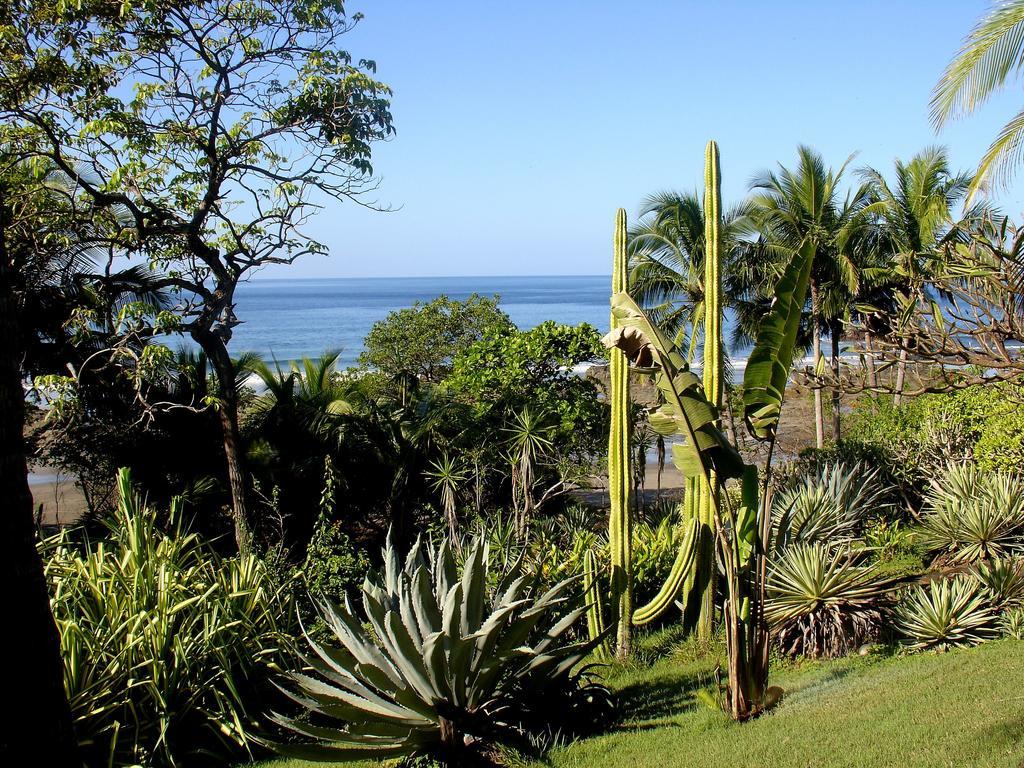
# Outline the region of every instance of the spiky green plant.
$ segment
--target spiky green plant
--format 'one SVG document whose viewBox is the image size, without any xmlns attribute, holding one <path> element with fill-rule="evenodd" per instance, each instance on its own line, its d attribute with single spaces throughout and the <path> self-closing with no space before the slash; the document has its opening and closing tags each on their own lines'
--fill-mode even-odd
<svg viewBox="0 0 1024 768">
<path fill-rule="evenodd" d="M 990 608 L 978 582 L 969 576 L 958 576 L 949 580 L 932 582 L 928 585 L 915 588 L 898 603 L 894 612 L 894 626 L 905 639 L 905 644 L 916 650 L 946 650 L 954 647 L 975 645 L 995 636 L 996 615 Z"/>
<path fill-rule="evenodd" d="M 461 550 L 461 541 L 457 511 L 457 494 L 469 477 L 469 473 L 463 466 L 461 460 L 445 451 L 440 458 L 432 462 L 426 475 L 430 480 L 431 488 L 441 497 L 441 504 L 448 526 L 448 536 L 457 549 Z"/>
<path fill-rule="evenodd" d="M 46 543 L 45 559 L 53 612 L 60 632 L 66 687 L 83 756 L 88 765 L 124 765 L 171 766 L 214 755 L 229 763 L 247 756 L 258 723 L 260 702 L 272 668 L 290 655 L 293 608 L 288 592 L 270 578 L 261 561 L 253 556 L 223 557 L 183 528 L 181 500 L 173 500 L 167 522 L 170 534 L 159 527 L 157 512 L 144 506 L 132 487 L 130 472 L 121 469 L 117 478 L 119 498 L 106 539 L 78 547 L 66 533 Z"/>
<path fill-rule="evenodd" d="M 773 500 L 774 545 L 780 550 L 793 543 L 832 542 L 851 539 L 858 534 L 868 517 L 883 510 L 883 500 L 888 490 L 881 480 L 877 469 L 871 469 L 861 464 L 848 464 L 838 461 L 803 477 L 777 494 Z"/>
<path fill-rule="evenodd" d="M 617 348 L 610 351 L 610 394 L 611 420 L 608 455 L 608 480 L 610 500 L 609 539 L 611 558 L 611 594 L 615 602 L 616 638 L 616 656 L 622 660 L 630 654 L 632 613 L 632 544 L 630 490 L 630 418 L 629 367 L 624 353 Z M 612 296 L 628 291 L 626 210 L 618 209 L 613 242 Z M 613 311 L 611 317 L 611 328 L 614 333 L 620 322 Z"/>
<path fill-rule="evenodd" d="M 1024 481 L 1009 474 L 994 472 L 981 472 L 975 465 L 952 465 L 939 477 L 934 479 L 926 498 L 921 540 L 929 550 L 958 563 L 970 563 L 1009 557 L 1024 551 Z"/>
<path fill-rule="evenodd" d="M 433 753 L 456 765 L 465 759 L 466 741 L 498 742 L 516 735 L 525 716 L 519 695 L 544 685 L 572 691 L 565 683 L 577 663 L 593 649 L 595 643 L 568 641 L 570 631 L 586 609 L 569 603 L 576 590 L 577 579 L 567 579 L 539 595 L 535 590 L 536 578 L 518 564 L 492 580 L 488 547 L 481 536 L 471 541 L 461 573 L 447 541 L 433 548 L 417 543 L 402 562 L 390 540 L 385 548 L 383 570 L 368 577 L 362 588 L 362 612 L 358 612 L 348 601 L 343 605 L 322 604 L 323 616 L 340 648 L 322 645 L 306 635 L 314 654 L 304 659 L 311 672 L 292 672 L 284 689 L 311 717 L 272 716 L 276 722 L 309 739 L 309 743 L 277 745 L 281 753 L 326 761 Z"/>
<path fill-rule="evenodd" d="M 980 564 L 972 570 L 972 574 L 982 586 L 994 607 L 1003 610 L 1024 604 L 1024 558 L 996 560 Z"/>
<path fill-rule="evenodd" d="M 1000 620 L 999 629 L 1002 636 L 1018 640 L 1024 640 L 1024 607 L 1018 607 L 1004 613 Z"/>
<path fill-rule="evenodd" d="M 849 552 L 840 547 L 832 547 L 817 542 L 792 544 L 771 564 L 768 577 L 765 616 L 784 653 L 791 656 L 804 655 L 814 658 L 838 658 L 876 635 L 882 619 L 880 604 L 888 585 L 875 568 L 856 565 Z"/>
</svg>

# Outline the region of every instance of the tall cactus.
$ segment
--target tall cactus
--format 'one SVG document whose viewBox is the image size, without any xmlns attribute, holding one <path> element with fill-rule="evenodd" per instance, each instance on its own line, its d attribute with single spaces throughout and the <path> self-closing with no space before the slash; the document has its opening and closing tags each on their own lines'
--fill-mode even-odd
<svg viewBox="0 0 1024 768">
<path fill-rule="evenodd" d="M 589 638 L 594 641 L 604 638 L 595 648 L 595 654 L 599 660 L 604 661 L 611 656 L 605 632 L 602 608 L 602 591 L 598 573 L 597 557 L 593 549 L 586 551 L 584 558 L 584 589 L 587 623 Z"/>
<path fill-rule="evenodd" d="M 611 594 L 615 602 L 616 634 L 616 656 L 622 660 L 630 655 L 632 612 L 632 536 L 630 494 L 630 463 L 629 366 L 624 354 L 619 348 L 610 351 L 610 387 L 611 427 L 609 436 L 608 465 L 610 504 L 609 536 L 611 564 Z M 618 209 L 613 241 L 612 295 L 627 292 L 627 234 L 625 209 Z M 611 314 L 611 328 L 613 332 L 619 327 L 617 317 Z"/>
<path fill-rule="evenodd" d="M 717 410 L 721 409 L 723 401 L 722 285 L 720 272 L 722 259 L 721 220 L 721 200 L 719 154 L 717 143 L 712 140 L 706 145 L 705 164 L 704 220 L 705 227 L 704 268 L 704 333 L 702 375 L 702 384 L 707 401 Z M 701 575 L 698 581 L 700 592 L 697 635 L 707 640 L 713 633 L 715 582 L 715 510 L 719 504 L 720 484 L 717 475 L 712 471 L 708 478 L 698 477 L 691 481 L 689 489 L 697 490 L 696 510 L 701 526 L 701 537 L 697 569 Z"/>
</svg>

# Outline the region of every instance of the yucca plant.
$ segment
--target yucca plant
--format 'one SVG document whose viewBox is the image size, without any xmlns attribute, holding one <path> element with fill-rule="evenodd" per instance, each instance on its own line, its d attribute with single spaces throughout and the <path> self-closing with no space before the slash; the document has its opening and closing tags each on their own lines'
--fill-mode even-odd
<svg viewBox="0 0 1024 768">
<path fill-rule="evenodd" d="M 533 590 L 536 578 L 518 565 L 501 574 L 491 590 L 488 546 L 480 536 L 471 540 L 461 572 L 447 541 L 433 548 L 417 542 L 402 563 L 392 541 L 385 547 L 382 571 L 370 574 L 362 587 L 362 611 L 357 611 L 348 601 L 343 605 L 322 604 L 323 616 L 339 646 L 322 645 L 306 635 L 313 654 L 304 658 L 307 669 L 291 673 L 283 689 L 309 717 L 272 716 L 275 721 L 310 741 L 277 745 L 281 753 L 326 761 L 426 754 L 460 765 L 478 745 L 521 737 L 530 713 L 524 703 L 540 687 L 579 692 L 580 686 L 566 685 L 575 667 L 594 647 L 593 641 L 571 642 L 570 631 L 586 609 L 570 599 L 579 592 L 576 578 L 564 580 L 541 595 Z"/>
<path fill-rule="evenodd" d="M 784 653 L 791 656 L 806 655 L 815 658 L 836 658 L 876 636 L 881 622 L 881 607 L 888 585 L 875 568 L 856 565 L 850 553 L 843 548 L 826 546 L 820 543 L 796 543 L 787 548 L 771 564 L 768 577 L 765 616 Z"/>
<path fill-rule="evenodd" d="M 968 576 L 958 576 L 949 580 L 932 582 L 928 585 L 915 588 L 898 603 L 894 612 L 894 625 L 909 647 L 916 650 L 946 650 L 954 647 L 975 645 L 995 636 L 996 615 L 988 605 L 979 582 Z"/>
<path fill-rule="evenodd" d="M 992 605 L 999 610 L 1003 610 L 1024 604 L 1024 558 L 996 560 L 978 565 L 972 572 L 987 594 Z"/>
<path fill-rule="evenodd" d="M 1002 636 L 1017 640 L 1024 640 L 1024 607 L 1018 607 L 1004 613 L 1000 620 L 999 629 Z"/>
<path fill-rule="evenodd" d="M 143 505 L 133 490 L 128 470 L 120 470 L 117 480 L 120 497 L 113 519 L 107 521 L 110 538 L 77 547 L 66 532 L 47 542 L 44 554 L 54 616 L 60 630 L 65 682 L 83 755 L 88 765 L 121 765 L 174 766 L 192 761 L 198 756 L 246 756 L 260 712 L 254 705 L 269 688 L 267 673 L 289 654 L 293 607 L 287 593 L 269 577 L 261 561 L 251 556 L 224 558 L 181 527 L 181 502 L 172 502 L 169 519 L 172 534 L 165 534 L 157 524 L 157 514 Z"/>
<path fill-rule="evenodd" d="M 822 467 L 820 471 L 804 477 L 778 493 L 773 501 L 774 537 L 775 546 L 780 549 L 792 543 L 831 542 L 851 539 L 858 534 L 868 517 L 881 511 L 887 490 L 876 469 L 870 469 L 861 464 L 848 464 L 840 461 Z"/>
<path fill-rule="evenodd" d="M 951 465 L 940 477 L 932 481 L 932 486 L 927 495 L 921 540 L 928 550 L 955 563 L 971 563 L 1009 557 L 1024 551 L 1024 481 L 1007 473 L 983 472 L 973 465 Z"/>
</svg>

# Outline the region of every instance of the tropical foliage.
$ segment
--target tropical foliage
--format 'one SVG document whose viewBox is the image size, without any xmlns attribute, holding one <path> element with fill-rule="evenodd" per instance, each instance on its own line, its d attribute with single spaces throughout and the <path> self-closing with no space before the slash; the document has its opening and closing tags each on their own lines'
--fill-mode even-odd
<svg viewBox="0 0 1024 768">
<path fill-rule="evenodd" d="M 1024 547 L 1024 482 L 1019 477 L 998 473 L 983 473 L 974 465 L 950 465 L 945 472 L 934 480 L 926 498 L 926 513 L 923 519 L 922 541 L 929 549 L 955 562 L 974 563 L 1013 556 Z"/>
<path fill-rule="evenodd" d="M 783 652 L 791 656 L 804 655 L 814 658 L 835 658 L 878 636 L 881 627 L 883 602 L 887 584 L 872 567 L 857 565 L 853 556 L 842 548 L 816 542 L 808 543 L 799 541 L 790 546 L 772 563 L 767 586 L 766 620 L 770 623 Z"/>
<path fill-rule="evenodd" d="M 940 129 L 952 118 L 971 113 L 982 105 L 1013 76 L 1019 73 L 1024 49 L 1024 4 L 1018 0 L 1007 0 L 994 4 L 989 14 L 981 19 L 965 39 L 960 50 L 949 64 L 933 91 L 931 114 L 934 125 Z M 1021 139 L 1024 134 L 1024 111 L 1016 115 L 1003 127 L 982 158 L 971 191 L 975 191 L 985 184 L 1005 182 L 1019 163 Z"/>
<path fill-rule="evenodd" d="M 907 646 L 917 650 L 945 650 L 956 647 L 974 645 L 995 636 L 995 614 L 987 605 L 978 582 L 970 577 L 959 576 L 949 580 L 932 582 L 928 585 L 915 588 L 898 603 L 894 612 L 894 627 L 904 636 Z"/>
<path fill-rule="evenodd" d="M 568 633 L 585 608 L 572 606 L 573 580 L 564 580 L 543 593 L 535 591 L 535 579 L 518 567 L 492 574 L 487 544 L 479 537 L 470 544 L 461 572 L 447 542 L 431 547 L 417 543 L 402 560 L 390 540 L 385 550 L 383 570 L 368 577 L 361 590 L 361 613 L 349 603 L 321 606 L 338 648 L 306 638 L 315 655 L 305 659 L 314 674 L 291 673 L 288 693 L 313 719 L 276 716 L 278 722 L 309 740 L 306 745 L 287 743 L 277 746 L 284 753 L 319 759 L 344 759 L 437 753 L 453 761 L 477 739 L 486 743 L 517 738 L 527 718 L 522 693 L 542 683 L 550 692 L 564 691 L 572 698 L 581 695 L 581 688 L 563 685 L 575 667 L 593 648 L 595 643 L 570 641 Z"/>
<path fill-rule="evenodd" d="M 773 535 L 774 546 L 780 550 L 793 543 L 835 542 L 848 541 L 859 535 L 870 518 L 884 516 L 886 509 L 883 502 L 887 489 L 880 479 L 878 470 L 859 464 L 850 465 L 837 462 L 824 465 L 815 472 L 796 479 L 793 483 L 778 492 L 773 501 L 774 530 Z"/>
<path fill-rule="evenodd" d="M 290 656 L 293 643 L 289 591 L 270 577 L 263 563 L 249 554 L 224 559 L 185 526 L 181 499 L 173 500 L 169 512 L 160 513 L 143 505 L 126 470 L 118 476 L 119 498 L 115 515 L 106 521 L 111 538 L 78 546 L 66 532 L 46 542 L 46 572 L 65 665 L 65 684 L 75 720 L 75 729 L 83 755 L 90 764 L 181 765 L 204 755 L 244 756 L 253 745 L 274 670 Z"/>
</svg>

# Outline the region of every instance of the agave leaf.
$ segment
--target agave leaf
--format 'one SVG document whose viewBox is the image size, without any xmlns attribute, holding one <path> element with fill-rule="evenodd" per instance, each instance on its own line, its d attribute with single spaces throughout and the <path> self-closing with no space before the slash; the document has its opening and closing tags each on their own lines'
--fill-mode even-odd
<svg viewBox="0 0 1024 768">
<path fill-rule="evenodd" d="M 367 638 L 362 626 L 355 620 L 351 613 L 351 608 L 346 597 L 346 605 L 343 609 L 326 602 L 319 603 L 321 614 L 348 652 L 356 659 L 360 666 L 361 673 L 365 675 L 372 684 L 383 690 L 388 687 L 388 682 L 379 676 L 384 675 L 392 685 L 401 685 L 402 681 L 396 668 L 380 651 L 378 647 Z"/>
<path fill-rule="evenodd" d="M 482 539 L 478 539 L 466 560 L 464 566 L 462 580 L 463 606 L 461 626 L 461 632 L 465 637 L 480 629 L 484 610 L 486 579 L 484 564 L 487 553 Z"/>
<path fill-rule="evenodd" d="M 419 627 L 418 618 L 413 606 L 413 602 L 415 598 L 415 593 L 410 589 L 403 589 L 399 597 L 399 612 L 405 629 L 413 643 L 418 647 L 422 647 L 423 641 L 423 636 L 420 631 Z"/>
<path fill-rule="evenodd" d="M 413 725 L 420 725 L 424 721 L 422 716 L 408 709 L 375 696 L 368 698 L 328 684 L 307 675 L 292 672 L 289 677 L 296 683 L 304 695 L 324 706 L 328 707 L 338 704 L 346 704 L 366 714 L 389 722 Z"/>
<path fill-rule="evenodd" d="M 275 722 L 302 735 L 308 736 L 313 739 L 339 744 L 386 746 L 405 743 L 412 737 L 414 730 L 400 726 L 357 724 L 354 730 L 351 726 L 344 728 L 317 726 L 307 721 L 271 713 L 270 719 Z M 371 729 L 379 732 L 366 732 Z"/>
<path fill-rule="evenodd" d="M 439 596 L 448 594 L 452 586 L 458 579 L 457 567 L 448 541 L 443 540 L 433 559 L 432 567 L 435 580 L 434 591 Z"/>
<path fill-rule="evenodd" d="M 412 604 L 420 634 L 424 638 L 433 633 L 441 632 L 442 626 L 442 615 L 435 596 L 431 589 L 431 578 L 425 567 L 421 567 L 416 572 L 411 582 L 412 586 L 413 598 Z"/>
<path fill-rule="evenodd" d="M 423 651 L 425 666 L 433 687 L 438 692 L 440 700 L 449 700 L 452 696 L 450 677 L 446 654 L 446 635 L 442 632 L 438 631 L 427 636 L 424 642 Z"/>
<path fill-rule="evenodd" d="M 407 754 L 411 751 L 410 746 L 406 743 L 386 747 L 352 746 L 354 747 L 319 744 L 276 743 L 272 745 L 275 751 L 284 756 L 302 760 L 346 762 L 359 760 L 383 758 Z"/>
<path fill-rule="evenodd" d="M 393 658 L 405 678 L 422 699 L 431 704 L 439 700 L 440 694 L 431 683 L 425 665 L 422 646 L 414 641 L 398 614 L 390 612 L 387 618 L 387 635 L 396 651 Z"/>
</svg>

